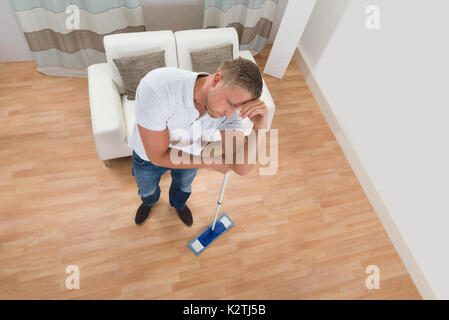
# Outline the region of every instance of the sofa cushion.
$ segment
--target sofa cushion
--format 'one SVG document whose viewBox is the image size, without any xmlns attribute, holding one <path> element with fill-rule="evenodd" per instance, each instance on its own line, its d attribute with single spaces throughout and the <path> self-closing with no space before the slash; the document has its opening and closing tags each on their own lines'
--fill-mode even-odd
<svg viewBox="0 0 449 320">
<path fill-rule="evenodd" d="M 136 56 L 151 52 L 155 52 L 165 50 L 165 63 L 166 67 L 178 67 L 177 60 L 176 46 L 173 32 L 170 30 L 164 30 L 160 31 L 149 31 L 130 33 L 122 33 L 106 35 L 103 39 L 107 61 L 110 66 L 112 74 L 112 79 L 121 95 L 125 93 L 122 81 L 117 67 L 112 59 L 116 58 L 120 58 L 128 56 Z"/>
<path fill-rule="evenodd" d="M 206 72 L 211 74 L 215 73 L 222 62 L 228 60 L 233 60 L 233 44 L 231 43 L 226 45 L 222 46 L 205 49 L 195 51 L 191 52 L 192 66 L 192 71 L 199 72 Z"/>
<path fill-rule="evenodd" d="M 113 59 L 114 63 L 116 64 L 120 74 L 123 84 L 125 92 L 129 100 L 135 100 L 135 93 L 141 79 L 150 71 L 161 67 L 165 67 L 165 50 L 161 50 L 163 51 L 154 52 L 136 56 L 132 56 Z"/>
<path fill-rule="evenodd" d="M 135 112 L 135 100 L 128 100 L 126 95 L 121 95 L 121 99 L 124 118 L 126 126 L 126 142 L 130 138 L 133 130 L 136 125 Z"/>
<path fill-rule="evenodd" d="M 213 28 L 207 29 L 185 30 L 175 32 L 174 34 L 176 42 L 176 48 L 179 68 L 187 70 L 193 70 L 192 65 L 191 52 L 203 49 L 207 49 L 213 47 L 223 46 L 227 44 L 233 44 L 233 54 L 232 58 L 234 59 L 238 57 L 239 49 L 239 41 L 236 29 L 232 27 L 228 27 L 226 28 Z"/>
</svg>

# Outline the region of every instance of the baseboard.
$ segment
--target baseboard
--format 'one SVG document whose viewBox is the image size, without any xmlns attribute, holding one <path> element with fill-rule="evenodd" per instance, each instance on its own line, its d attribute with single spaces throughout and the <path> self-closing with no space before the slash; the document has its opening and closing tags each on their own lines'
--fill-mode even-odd
<svg viewBox="0 0 449 320">
<path fill-rule="evenodd" d="M 354 149 L 348 136 L 340 125 L 332 109 L 328 103 L 315 78 L 309 68 L 308 59 L 301 54 L 298 48 L 296 47 L 293 58 L 296 63 L 324 116 L 334 134 L 350 165 L 375 211 L 394 246 L 402 260 L 423 299 L 430 300 L 438 299 L 437 298 L 424 274 L 418 264 L 416 258 L 409 249 L 392 216 L 389 212 L 380 194 L 376 189 L 358 156 Z M 382 284 L 382 272 L 380 272 L 380 281 Z"/>
</svg>

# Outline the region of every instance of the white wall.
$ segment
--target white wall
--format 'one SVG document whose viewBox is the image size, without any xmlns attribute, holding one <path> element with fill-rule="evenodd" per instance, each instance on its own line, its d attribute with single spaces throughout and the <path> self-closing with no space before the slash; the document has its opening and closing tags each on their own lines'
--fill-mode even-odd
<svg viewBox="0 0 449 320">
<path fill-rule="evenodd" d="M 155 30 L 173 30 L 202 29 L 204 6 L 204 0 L 141 0 L 146 26 L 146 30 L 150 31 Z M 0 62 L 21 61 L 29 61 L 33 60 L 28 45 L 15 16 L 10 0 L 0 1 L 0 19 L 1 23 L 0 32 Z M 287 0 L 278 0 L 279 9 L 274 20 L 268 43 L 272 43 L 278 28 Z"/>
<path fill-rule="evenodd" d="M 449 299 L 449 189 L 449 102 L 448 87 L 449 63 L 448 20 L 449 0 L 407 0 L 385 1 L 367 0 L 335 1 L 319 0 L 305 32 L 298 45 L 299 50 L 363 166 L 385 205 L 414 259 L 424 275 L 436 298 Z M 380 30 L 373 31 L 365 29 L 366 5 L 377 4 L 380 8 Z"/>
<path fill-rule="evenodd" d="M 141 1 L 146 25 L 146 30 L 150 31 L 155 30 L 169 30 L 176 31 L 190 29 L 201 29 L 203 21 L 204 0 L 144 0 Z"/>
<path fill-rule="evenodd" d="M 10 0 L 5 1 L 0 1 L 0 62 L 25 61 L 29 61 L 33 60 L 32 55 L 23 33 L 18 23 L 13 9 Z"/>
</svg>

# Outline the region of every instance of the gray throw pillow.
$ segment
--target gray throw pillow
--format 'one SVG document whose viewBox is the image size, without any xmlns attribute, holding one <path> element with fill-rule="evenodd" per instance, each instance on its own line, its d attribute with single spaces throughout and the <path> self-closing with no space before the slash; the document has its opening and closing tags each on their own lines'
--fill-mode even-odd
<svg viewBox="0 0 449 320">
<path fill-rule="evenodd" d="M 133 56 L 113 59 L 119 71 L 128 100 L 135 100 L 135 96 L 136 90 L 139 84 L 141 79 L 150 71 L 161 67 L 165 67 L 165 50 L 163 50 L 158 52 L 154 52 L 137 56 Z"/>
<path fill-rule="evenodd" d="M 192 71 L 197 72 L 206 72 L 211 74 L 215 73 L 222 62 L 228 60 L 233 60 L 233 43 L 226 45 L 218 47 L 205 49 L 197 51 L 191 52 L 192 66 Z"/>
</svg>

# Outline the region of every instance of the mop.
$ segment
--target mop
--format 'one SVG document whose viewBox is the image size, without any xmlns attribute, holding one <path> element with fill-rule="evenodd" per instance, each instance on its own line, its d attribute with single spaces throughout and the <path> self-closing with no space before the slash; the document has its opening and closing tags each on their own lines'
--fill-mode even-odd
<svg viewBox="0 0 449 320">
<path fill-rule="evenodd" d="M 213 242 L 226 231 L 230 229 L 234 224 L 232 220 L 224 212 L 220 217 L 217 222 L 217 217 L 221 204 L 228 177 L 229 177 L 230 171 L 224 175 L 224 177 L 218 201 L 213 224 L 211 225 L 198 236 L 189 243 L 189 247 L 197 256 L 207 248 Z"/>
</svg>

